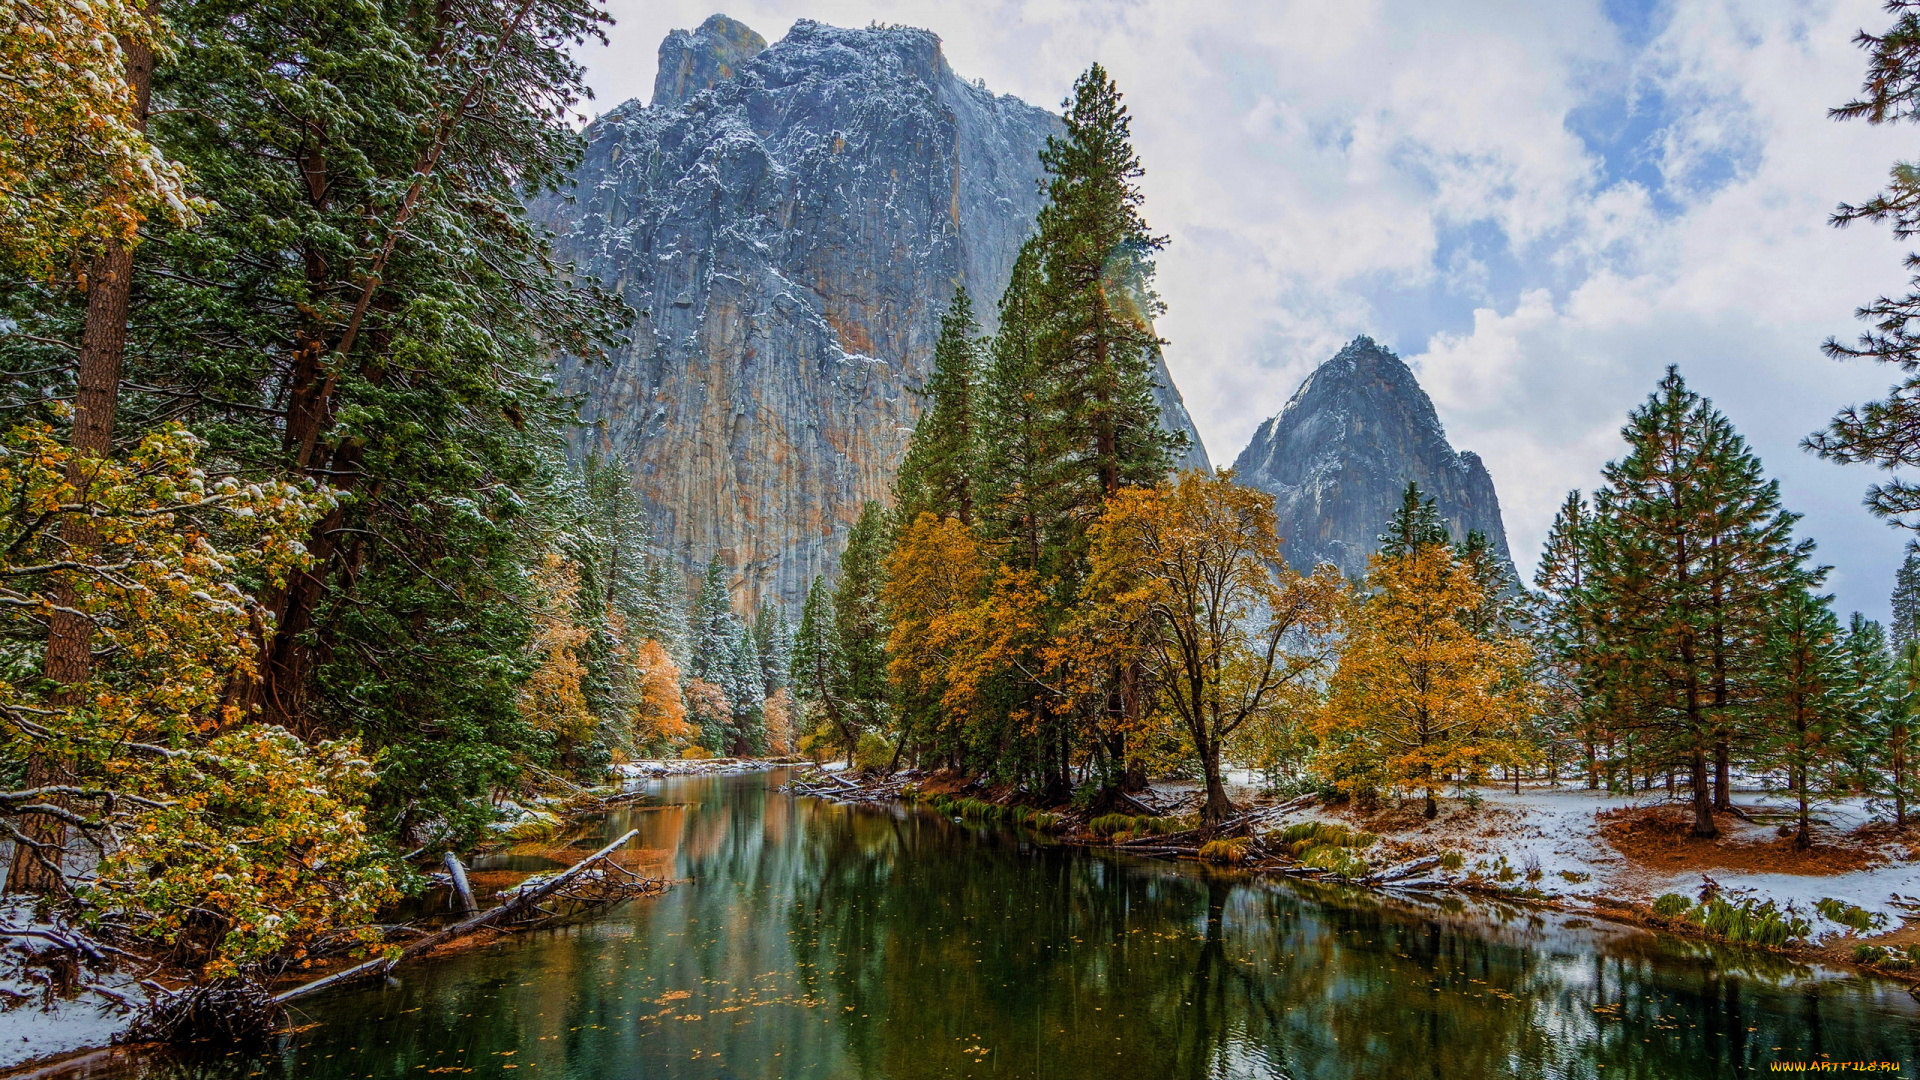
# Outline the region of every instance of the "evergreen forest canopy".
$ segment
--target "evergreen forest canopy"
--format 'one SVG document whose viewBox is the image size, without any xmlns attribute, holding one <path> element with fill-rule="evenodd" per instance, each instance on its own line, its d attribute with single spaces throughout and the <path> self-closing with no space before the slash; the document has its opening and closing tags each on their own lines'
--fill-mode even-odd
<svg viewBox="0 0 1920 1080">
<path fill-rule="evenodd" d="M 5 8 L 0 77 L 0 411 L 0 715 L 6 719 L 0 825 L 13 848 L 8 890 L 36 893 L 69 924 L 209 980 L 261 976 L 331 933 L 367 933 L 375 911 L 422 882 L 410 859 L 471 847 L 515 800 L 605 778 L 608 764 L 649 755 L 844 755 L 863 768 L 946 767 L 1018 787 L 1036 802 L 1119 807 L 1152 776 L 1186 772 L 1204 783 L 1207 821 L 1230 815 L 1228 763 L 1260 770 L 1270 787 L 1366 800 L 1411 795 L 1430 817 L 1444 792 L 1494 778 L 1573 777 L 1591 787 L 1685 791 L 1705 835 L 1739 768 L 1797 794 L 1802 844 L 1815 800 L 1865 791 L 1904 825 L 1912 785 L 1906 747 L 1920 663 L 1920 546 L 1898 579 L 1893 630 L 1834 615 L 1809 543 L 1733 425 L 1671 370 L 1623 428 L 1624 448 L 1592 496 L 1568 496 L 1529 592 L 1478 535 L 1452 536 L 1411 485 L 1364 579 L 1287 568 L 1268 496 L 1219 475 L 1169 472 L 1181 448 L 1152 403 L 1155 252 L 1122 95 L 1098 64 L 1080 76 L 1042 159 L 1047 197 L 984 337 L 964 289 L 943 318 L 924 407 L 888 504 L 865 508 L 834 578 L 815 580 L 801 612 L 737 612 L 720 562 L 694 583 L 656 556 L 621 463 L 563 454 L 574 405 L 553 390 L 557 356 L 595 357 L 618 340 L 630 313 L 554 259 L 522 200 L 562 186 L 581 144 L 567 117 L 587 93 L 569 49 L 600 36 L 607 17 L 594 0 L 305 3 L 301 0 L 23 0 Z M 1839 421 L 1814 447 L 1841 459 L 1909 463 L 1911 386 Z M 1899 4 L 1895 32 L 1872 39 L 1874 99 L 1846 110 L 1876 121 L 1907 115 L 1920 24 Z M 1906 300 L 1870 309 L 1881 328 L 1855 351 L 1912 368 Z M 1907 220 L 1905 172 L 1893 193 L 1842 216 Z M 1874 505 L 1904 514 L 1903 487 L 1889 485 Z"/>
</svg>

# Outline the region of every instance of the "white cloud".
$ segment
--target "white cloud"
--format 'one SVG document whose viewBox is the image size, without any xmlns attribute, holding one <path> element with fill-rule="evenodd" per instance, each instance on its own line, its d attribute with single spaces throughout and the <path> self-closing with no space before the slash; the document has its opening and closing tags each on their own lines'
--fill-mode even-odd
<svg viewBox="0 0 1920 1080">
<path fill-rule="evenodd" d="M 800 16 L 848 26 L 879 20 L 935 29 L 956 71 L 1051 107 L 1090 60 L 1106 63 L 1126 93 L 1145 167 L 1148 221 L 1174 241 L 1160 263 L 1170 363 L 1214 457 L 1228 462 L 1314 365 L 1359 331 L 1399 343 L 1431 392 L 1457 446 L 1481 452 L 1496 477 L 1515 554 L 1528 565 L 1566 488 L 1593 486 L 1625 414 L 1672 362 L 1725 409 L 1757 447 L 1837 573 L 1842 604 L 1880 612 L 1903 537 L 1868 518 L 1857 503 L 1873 473 L 1819 463 L 1796 446 L 1839 406 L 1883 391 L 1887 373 L 1831 363 L 1817 353 L 1823 337 L 1853 334 L 1852 308 L 1903 283 L 1899 246 L 1871 227 L 1838 232 L 1824 225 L 1834 203 L 1876 191 L 1904 133 L 1830 121 L 1824 111 L 1856 91 L 1863 61 L 1850 36 L 1886 19 L 1875 0 L 1698 0 L 1657 6 L 1656 34 L 1637 45 L 1606 19 L 1600 2 L 1482 4 L 993 0 L 972 4 L 854 0 L 749 0 L 724 9 L 774 41 Z M 613 48 L 583 55 L 604 107 L 650 91 L 658 40 L 713 13 L 710 0 L 614 0 Z M 1618 147 L 1593 147 L 1581 137 L 1596 109 L 1604 122 L 1657 121 Z M 1506 240 L 1494 249 L 1461 242 L 1475 228 Z"/>
</svg>

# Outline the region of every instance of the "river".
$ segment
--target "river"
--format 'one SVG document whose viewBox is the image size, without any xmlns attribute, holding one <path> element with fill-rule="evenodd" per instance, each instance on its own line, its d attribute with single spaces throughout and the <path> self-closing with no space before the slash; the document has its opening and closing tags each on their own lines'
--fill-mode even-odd
<svg viewBox="0 0 1920 1080">
<path fill-rule="evenodd" d="M 1920 1008 L 1901 986 L 1751 953 L 1497 903 L 1395 897 L 1064 848 L 915 812 L 846 807 L 780 793 L 780 772 L 656 781 L 662 807 L 618 812 L 607 824 L 609 839 L 632 826 L 683 882 L 660 899 L 632 904 L 598 920 L 400 969 L 394 981 L 302 1004 L 303 1025 L 277 1056 L 147 1063 L 134 1076 L 370 1080 L 472 1075 L 530 1080 L 850 1080 L 854 1078 L 1245 1078 L 1718 1077 L 1767 1072 L 1774 1061 L 1887 1061 L 1920 1068 Z"/>
</svg>

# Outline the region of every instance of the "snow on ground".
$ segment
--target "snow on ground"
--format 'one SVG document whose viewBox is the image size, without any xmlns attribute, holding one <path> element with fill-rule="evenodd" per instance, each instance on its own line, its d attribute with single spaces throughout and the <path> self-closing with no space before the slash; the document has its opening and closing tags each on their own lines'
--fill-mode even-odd
<svg viewBox="0 0 1920 1080">
<path fill-rule="evenodd" d="M 120 1002 L 93 989 L 82 990 L 71 997 L 49 996 L 44 982 L 34 976 L 46 973 L 27 964 L 29 951 L 43 950 L 47 944 L 26 936 L 0 939 L 0 1071 L 33 1061 L 109 1044 L 131 1019 L 131 1011 Z M 16 896 L 0 899 L 0 928 L 14 933 L 57 929 L 34 918 L 32 900 Z M 132 1001 L 144 1000 L 144 993 L 128 975 L 111 974 L 100 980 L 104 990 Z"/>
<path fill-rule="evenodd" d="M 1886 928 L 1899 927 L 1906 915 L 1894 901 L 1920 897 L 1920 866 L 1901 845 L 1885 845 L 1878 865 L 1835 873 L 1764 872 L 1712 865 L 1711 854 L 1698 865 L 1667 869 L 1628 858 L 1602 835 L 1603 813 L 1625 809 L 1685 807 L 1657 791 L 1627 796 L 1569 786 L 1529 785 L 1516 794 L 1511 787 L 1480 787 L 1478 808 L 1459 798 L 1442 799 L 1439 818 L 1427 823 L 1414 812 L 1393 816 L 1385 825 L 1344 808 L 1313 807 L 1278 817 L 1272 827 L 1307 820 L 1337 821 L 1350 826 L 1362 825 L 1407 848 L 1460 853 L 1465 865 L 1455 874 L 1435 870 L 1421 879 L 1436 884 L 1459 882 L 1477 868 L 1484 877 L 1497 880 L 1501 867 L 1512 867 L 1511 887 L 1533 886 L 1549 896 L 1584 906 L 1601 899 L 1649 904 L 1663 893 L 1679 893 L 1693 900 L 1709 876 L 1730 898 L 1772 899 L 1810 921 L 1815 941 L 1848 931 L 1819 915 L 1814 905 L 1822 898 L 1835 898 L 1884 916 Z M 1817 843 L 1828 844 L 1873 819 L 1863 799 L 1823 803 L 1818 809 Z M 1721 817 L 1727 844 L 1781 844 L 1773 819 L 1762 825 Z M 1775 814 L 1789 811 L 1790 804 L 1763 791 L 1735 789 L 1735 804 L 1751 813 Z M 1191 785 L 1155 786 L 1161 802 L 1190 793 Z M 1229 781 L 1247 784 L 1251 777 L 1230 774 Z M 1230 792 L 1243 803 L 1250 789 Z"/>
<path fill-rule="evenodd" d="M 648 759 L 610 766 L 610 773 L 628 779 L 650 779 L 668 776 L 714 774 L 756 770 L 770 767 L 767 762 L 750 759 L 728 758 L 708 758 L 704 759 Z"/>
</svg>

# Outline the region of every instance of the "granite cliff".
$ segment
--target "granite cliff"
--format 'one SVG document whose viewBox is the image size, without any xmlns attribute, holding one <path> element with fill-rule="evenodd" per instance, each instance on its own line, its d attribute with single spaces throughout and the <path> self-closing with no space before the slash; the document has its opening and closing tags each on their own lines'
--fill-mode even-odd
<svg viewBox="0 0 1920 1080">
<path fill-rule="evenodd" d="M 831 569 L 864 502 L 885 497 L 918 411 L 940 317 L 956 284 L 964 283 L 988 320 L 1040 204 L 1038 151 L 1062 125 L 1055 115 L 956 76 L 929 31 L 895 27 L 842 29 L 802 20 L 773 46 L 737 21 L 716 15 L 691 32 L 675 30 L 662 44 L 653 100 L 620 104 L 591 124 L 573 197 L 538 201 L 533 213 L 557 232 L 559 253 L 621 295 L 639 314 L 630 342 L 605 365 L 563 364 L 563 386 L 584 396 L 587 428 L 576 450 L 597 449 L 626 463 L 655 523 L 657 543 L 694 569 L 716 554 L 734 570 L 738 598 L 797 603 L 813 576 Z M 1189 465 L 1206 460 L 1163 365 L 1159 397 L 1170 428 L 1189 432 L 1196 448 Z"/>
<path fill-rule="evenodd" d="M 1405 362 L 1364 335 L 1353 340 L 1306 379 L 1278 415 L 1264 422 L 1233 465 L 1238 481 L 1274 494 L 1280 533 L 1289 562 L 1304 572 L 1325 561 L 1350 574 L 1362 574 L 1410 480 L 1436 499 L 1437 508 L 1458 539 L 1472 529 L 1486 533 L 1504 561 L 1511 562 L 1498 501 L 1490 475 L 1478 455 L 1452 449 L 1432 403 Z"/>
</svg>

